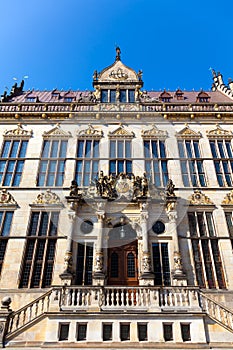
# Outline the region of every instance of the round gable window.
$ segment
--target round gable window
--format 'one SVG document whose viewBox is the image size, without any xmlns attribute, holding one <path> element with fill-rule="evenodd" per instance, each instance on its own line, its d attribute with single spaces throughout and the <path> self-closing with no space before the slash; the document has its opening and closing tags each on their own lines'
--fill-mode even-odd
<svg viewBox="0 0 233 350">
<path fill-rule="evenodd" d="M 90 233 L 93 229 L 93 222 L 89 220 L 85 220 L 85 222 L 84 220 L 80 226 L 81 231 L 85 234 L 86 234 Z"/>
<path fill-rule="evenodd" d="M 163 222 L 161 221 L 156 221 L 152 227 L 153 232 L 157 234 L 161 234 L 164 233 L 165 229 L 165 226 Z"/>
</svg>

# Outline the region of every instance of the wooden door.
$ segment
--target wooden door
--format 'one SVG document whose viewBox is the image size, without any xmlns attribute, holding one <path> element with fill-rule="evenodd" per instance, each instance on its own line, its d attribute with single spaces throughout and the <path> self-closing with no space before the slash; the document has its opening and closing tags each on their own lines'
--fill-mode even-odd
<svg viewBox="0 0 233 350">
<path fill-rule="evenodd" d="M 116 246 L 108 249 L 108 285 L 123 286 L 136 286 L 139 284 L 138 279 L 138 261 L 137 244 L 137 240 L 129 243 L 121 246 Z"/>
</svg>

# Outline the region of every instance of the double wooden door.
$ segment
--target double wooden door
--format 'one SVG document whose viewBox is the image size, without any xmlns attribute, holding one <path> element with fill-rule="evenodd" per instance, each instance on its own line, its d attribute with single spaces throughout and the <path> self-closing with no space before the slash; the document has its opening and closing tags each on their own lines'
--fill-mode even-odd
<svg viewBox="0 0 233 350">
<path fill-rule="evenodd" d="M 115 246 L 112 243 L 112 247 L 108 249 L 108 285 L 121 286 L 138 286 L 138 257 L 137 240 L 120 246 L 118 241 Z"/>
</svg>

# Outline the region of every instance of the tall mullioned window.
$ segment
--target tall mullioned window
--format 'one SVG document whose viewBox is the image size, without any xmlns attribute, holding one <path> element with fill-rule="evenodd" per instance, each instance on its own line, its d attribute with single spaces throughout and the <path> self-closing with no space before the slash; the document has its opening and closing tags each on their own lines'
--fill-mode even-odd
<svg viewBox="0 0 233 350">
<path fill-rule="evenodd" d="M 11 227 L 13 215 L 13 212 L 11 211 L 0 211 L 0 274 L 1 272 L 4 260 L 5 254 Z"/>
<path fill-rule="evenodd" d="M 57 230 L 59 215 L 58 211 L 36 211 L 31 214 L 30 223 L 26 239 L 26 244 L 22 267 L 20 286 L 22 288 L 35 288 L 48 287 L 51 285 L 57 238 Z"/>
<path fill-rule="evenodd" d="M 152 180 L 155 185 L 159 187 L 162 186 L 166 186 L 168 179 L 168 174 L 166 154 L 165 144 L 164 141 L 156 140 L 145 140 L 144 143 L 145 168 L 148 175 L 152 176 Z"/>
<path fill-rule="evenodd" d="M 132 173 L 132 165 L 131 152 L 132 154 L 131 147 L 131 140 L 124 140 L 120 139 L 118 140 L 110 140 L 110 154 L 109 169 L 109 173 L 115 175 L 117 175 L 121 173 L 125 173 L 128 174 Z"/>
<path fill-rule="evenodd" d="M 178 143 L 180 161 L 181 165 L 182 175 L 184 186 L 189 187 L 189 186 L 200 187 L 198 186 L 204 187 L 206 186 L 206 182 L 204 170 L 203 165 L 203 161 L 201 158 L 199 143 L 199 140 L 179 140 Z"/>
<path fill-rule="evenodd" d="M 170 277 L 170 267 L 169 260 L 168 247 L 168 243 L 152 243 L 153 262 L 155 279 L 155 285 L 160 285 L 169 286 L 171 282 Z"/>
<path fill-rule="evenodd" d="M 76 169 L 76 173 L 75 177 L 77 182 L 79 186 L 89 186 L 91 182 L 95 179 L 94 178 L 98 177 L 99 165 L 99 140 L 92 140 L 78 140 L 77 151 Z"/>
<path fill-rule="evenodd" d="M 231 242 L 232 250 L 233 248 L 233 213 L 231 212 L 226 212 L 225 215 L 227 223 L 228 228 L 229 236 Z"/>
<path fill-rule="evenodd" d="M 210 140 L 210 145 L 213 158 L 214 162 L 215 169 L 219 186 L 223 187 L 226 186 L 232 186 L 233 182 L 232 183 L 233 161 L 233 155 L 231 143 L 229 140 Z"/>
<path fill-rule="evenodd" d="M 0 184 L 3 186 L 19 186 L 23 170 L 28 142 L 27 140 L 5 140 L 2 148 L 0 162 Z"/>
<path fill-rule="evenodd" d="M 66 153 L 67 149 L 67 140 L 44 140 L 42 150 L 41 159 L 39 167 L 39 171 L 37 181 L 37 186 L 62 186 L 63 184 Z"/>
<path fill-rule="evenodd" d="M 92 284 L 92 280 L 93 260 L 93 243 L 83 243 L 85 244 L 78 243 L 77 256 L 77 263 L 76 280 L 76 284 L 79 285 L 90 285 Z"/>
<path fill-rule="evenodd" d="M 198 284 L 201 288 L 224 288 L 226 287 L 222 264 L 219 247 L 218 238 L 215 231 L 213 220 L 211 212 L 189 212 L 188 215 L 190 231 L 190 235 L 192 247 L 194 263 L 195 263 L 196 276 Z"/>
</svg>

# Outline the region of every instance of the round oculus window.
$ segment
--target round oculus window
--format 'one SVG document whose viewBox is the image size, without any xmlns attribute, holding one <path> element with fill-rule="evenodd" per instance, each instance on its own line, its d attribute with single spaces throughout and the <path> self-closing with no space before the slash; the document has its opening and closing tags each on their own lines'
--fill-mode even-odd
<svg viewBox="0 0 233 350">
<path fill-rule="evenodd" d="M 156 221 L 152 227 L 153 232 L 157 234 L 161 234 L 164 233 L 165 229 L 165 226 L 163 222 L 161 221 Z"/>
<path fill-rule="evenodd" d="M 86 234 L 90 233 L 93 229 L 93 225 L 92 221 L 89 220 L 85 220 L 85 222 L 84 220 L 80 226 L 81 231 Z"/>
</svg>

